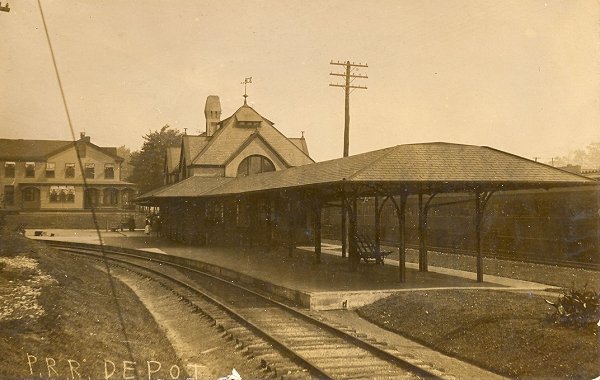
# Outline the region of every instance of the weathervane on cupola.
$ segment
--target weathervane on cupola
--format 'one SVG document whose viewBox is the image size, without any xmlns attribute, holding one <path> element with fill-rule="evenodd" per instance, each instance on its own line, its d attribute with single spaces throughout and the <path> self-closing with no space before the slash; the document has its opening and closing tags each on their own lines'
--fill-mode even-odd
<svg viewBox="0 0 600 380">
<path fill-rule="evenodd" d="M 243 84 L 244 84 L 244 96 L 243 94 L 244 100 L 244 105 L 247 105 L 247 96 L 248 98 L 247 91 L 247 84 L 252 83 L 252 77 L 246 77 L 243 82 L 240 83 Z"/>
</svg>

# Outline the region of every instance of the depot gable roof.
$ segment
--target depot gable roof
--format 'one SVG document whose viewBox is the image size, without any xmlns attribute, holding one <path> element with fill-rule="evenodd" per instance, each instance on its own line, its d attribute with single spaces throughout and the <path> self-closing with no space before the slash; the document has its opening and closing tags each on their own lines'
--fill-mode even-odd
<svg viewBox="0 0 600 380">
<path fill-rule="evenodd" d="M 188 162 L 194 165 L 217 166 L 223 166 L 233 157 L 240 146 L 247 141 L 250 136 L 259 130 L 261 136 L 283 159 L 290 166 L 297 166 L 309 164 L 314 162 L 305 151 L 287 138 L 279 131 L 274 127 L 272 122 L 258 114 L 253 108 L 247 105 L 243 105 L 230 117 L 221 122 L 221 126 L 217 131 L 196 155 L 193 160 Z"/>
</svg>

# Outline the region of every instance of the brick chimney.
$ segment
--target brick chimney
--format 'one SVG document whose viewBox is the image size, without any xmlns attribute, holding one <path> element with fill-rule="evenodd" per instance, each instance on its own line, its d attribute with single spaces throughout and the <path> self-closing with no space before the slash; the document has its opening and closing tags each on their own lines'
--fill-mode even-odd
<svg viewBox="0 0 600 380">
<path fill-rule="evenodd" d="M 207 97 L 204 111 L 206 120 L 206 136 L 213 136 L 219 127 L 218 125 L 220 121 L 221 112 L 221 108 L 219 96 L 211 95 Z"/>
<path fill-rule="evenodd" d="M 80 141 L 81 141 L 85 142 L 90 143 L 91 139 L 90 136 L 86 136 L 86 132 L 80 132 Z"/>
</svg>

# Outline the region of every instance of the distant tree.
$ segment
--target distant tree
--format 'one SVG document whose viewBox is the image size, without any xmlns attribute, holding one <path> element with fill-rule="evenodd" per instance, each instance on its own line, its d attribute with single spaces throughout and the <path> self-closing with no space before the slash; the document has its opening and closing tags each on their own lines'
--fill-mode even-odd
<svg viewBox="0 0 600 380">
<path fill-rule="evenodd" d="M 151 132 L 143 137 L 145 141 L 140 151 L 135 151 L 131 153 L 130 163 L 133 169 L 127 180 L 138 185 L 141 194 L 159 187 L 163 185 L 163 168 L 165 152 L 167 147 L 179 145 L 181 141 L 181 131 L 174 129 L 170 129 L 169 125 L 166 125 L 158 131 Z"/>
<path fill-rule="evenodd" d="M 555 166 L 580 165 L 584 169 L 596 169 L 600 168 L 600 142 L 592 142 L 584 149 L 580 149 L 572 151 L 568 154 L 566 156 L 553 158 L 549 163 Z"/>
<path fill-rule="evenodd" d="M 131 149 L 123 145 L 118 147 L 117 148 L 117 155 L 125 160 L 121 163 L 121 178 L 126 181 L 132 173 L 133 168 L 131 165 Z"/>
</svg>

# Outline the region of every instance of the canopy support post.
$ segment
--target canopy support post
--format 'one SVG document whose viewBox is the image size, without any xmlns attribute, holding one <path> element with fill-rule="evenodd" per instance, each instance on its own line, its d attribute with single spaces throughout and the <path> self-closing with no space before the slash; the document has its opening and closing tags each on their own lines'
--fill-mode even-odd
<svg viewBox="0 0 600 380">
<path fill-rule="evenodd" d="M 347 237 L 348 233 L 347 218 L 347 201 L 345 192 L 342 189 L 341 208 L 341 236 L 342 256 L 344 259 L 347 255 L 348 249 L 347 243 L 348 239 Z"/>
<path fill-rule="evenodd" d="M 397 209 L 397 212 L 399 228 L 399 246 L 398 250 L 399 254 L 398 281 L 402 283 L 406 282 L 406 237 L 405 226 L 406 203 L 408 195 L 405 191 L 401 195 L 399 213 Z"/>
<path fill-rule="evenodd" d="M 398 217 L 398 240 L 399 244 L 398 249 L 399 256 L 398 279 L 399 282 L 405 282 L 406 264 L 406 239 L 405 226 L 406 202 L 409 194 L 406 189 L 401 192 L 400 207 L 392 195 L 384 191 L 380 191 L 387 195 L 380 205 L 377 196 L 375 202 L 376 224 L 378 226 L 384 206 L 388 200 L 391 200 L 395 208 L 397 219 Z M 376 227 L 377 238 L 379 238 L 379 227 Z"/>
<path fill-rule="evenodd" d="M 481 233 L 483 217 L 484 210 L 486 205 L 494 191 L 486 192 L 482 192 L 480 188 L 475 188 L 475 232 L 476 236 L 475 241 L 476 256 L 477 260 L 476 264 L 477 278 L 477 282 L 483 282 L 483 260 L 481 246 Z"/>
<path fill-rule="evenodd" d="M 426 233 L 427 233 L 426 228 L 427 227 L 426 220 L 426 211 L 423 206 L 423 194 L 419 192 L 419 212 L 418 221 L 419 243 L 419 271 L 427 271 L 427 262 Z"/>
<path fill-rule="evenodd" d="M 356 239 L 357 229 L 357 198 L 356 193 L 352 193 L 352 205 L 348 208 L 349 216 L 350 216 L 349 221 L 349 251 L 350 271 L 355 271 L 358 267 L 359 262 L 360 264 L 360 258 L 357 251 L 357 243 Z"/>
<path fill-rule="evenodd" d="M 431 194 L 423 206 L 423 195 L 422 191 L 419 195 L 419 271 L 428 272 L 428 263 L 427 240 L 427 217 L 431 202 L 438 193 Z"/>
<path fill-rule="evenodd" d="M 274 217 L 273 202 L 271 198 L 268 198 L 265 205 L 266 209 L 267 224 L 268 228 L 267 238 L 266 245 L 266 250 L 270 252 L 273 244 L 273 223 Z"/>
<path fill-rule="evenodd" d="M 375 235 L 375 248 L 376 254 L 378 257 L 381 251 L 380 244 L 380 220 L 381 222 L 379 207 L 379 198 L 377 195 L 374 197 L 375 205 L 375 219 L 374 223 Z"/>
<path fill-rule="evenodd" d="M 322 209 L 321 202 L 317 199 L 314 206 L 314 240 L 315 256 L 315 260 L 317 264 L 321 263 L 321 240 L 322 232 L 321 213 Z"/>
<path fill-rule="evenodd" d="M 293 209 L 292 200 L 288 198 L 288 253 L 288 257 L 292 257 L 294 249 L 295 249 L 294 240 L 294 224 Z"/>
</svg>

